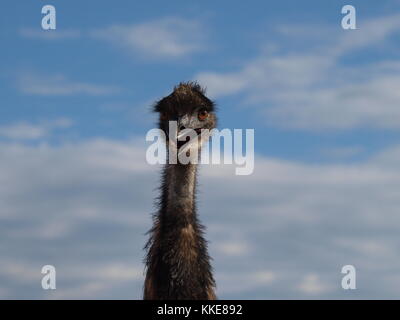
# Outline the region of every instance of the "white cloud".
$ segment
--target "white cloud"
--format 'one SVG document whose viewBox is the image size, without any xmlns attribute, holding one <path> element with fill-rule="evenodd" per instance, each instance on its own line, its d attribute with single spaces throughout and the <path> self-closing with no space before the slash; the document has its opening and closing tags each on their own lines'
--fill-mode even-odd
<svg viewBox="0 0 400 320">
<path fill-rule="evenodd" d="M 106 41 L 120 48 L 126 49 L 129 53 L 139 54 L 144 58 L 181 58 L 197 52 L 204 51 L 206 35 L 206 27 L 198 21 L 194 19 L 188 19 L 176 17 L 167 17 L 160 19 L 136 24 L 124 25 L 113 25 L 89 31 L 82 31 L 74 29 L 62 30 L 40 30 L 29 28 L 21 28 L 19 31 L 20 36 L 31 39 L 50 40 L 58 40 L 84 38 L 92 38 Z"/>
<path fill-rule="evenodd" d="M 325 35 L 325 39 L 320 40 L 319 45 L 314 44 L 309 50 L 296 48 L 296 50 L 267 52 L 261 56 L 250 61 L 238 70 L 231 72 L 201 72 L 194 77 L 207 87 L 211 96 L 218 97 L 237 94 L 245 98 L 241 101 L 255 106 L 269 125 L 307 130 L 330 129 L 346 129 L 360 127 L 391 128 L 399 129 L 400 125 L 400 112 L 398 106 L 400 95 L 397 89 L 400 85 L 400 60 L 380 60 L 369 63 L 346 65 L 340 59 L 361 49 L 385 45 L 391 35 L 398 33 L 400 22 L 399 14 L 368 21 L 360 25 L 358 30 L 349 31 L 325 29 L 325 32 L 319 31 Z M 291 42 L 291 37 L 298 39 L 309 39 L 308 28 L 298 30 L 287 28 L 282 33 L 288 37 L 284 40 Z"/>
<path fill-rule="evenodd" d="M 81 94 L 98 96 L 99 95 L 106 95 L 113 94 L 119 91 L 120 89 L 114 86 L 95 84 L 69 80 L 63 75 L 43 75 L 31 73 L 26 73 L 19 76 L 18 81 L 18 87 L 21 92 L 28 94 L 50 96 L 76 95 Z"/>
<path fill-rule="evenodd" d="M 23 37 L 31 39 L 52 40 L 56 40 L 75 39 L 81 37 L 81 32 L 78 30 L 72 30 L 74 29 L 66 30 L 43 30 L 38 28 L 32 29 L 34 28 L 22 28 L 19 30 L 19 34 Z"/>
<path fill-rule="evenodd" d="M 342 34 L 337 44 L 334 48 L 330 47 L 332 49 L 331 54 L 336 55 L 340 55 L 344 54 L 350 50 L 353 50 L 366 47 L 380 43 L 386 40 L 388 36 L 399 32 L 400 26 L 400 14 L 391 14 L 393 15 L 384 16 L 364 21 L 362 20 L 358 22 L 357 29 L 353 35 L 351 32 L 346 32 Z"/>
<path fill-rule="evenodd" d="M 48 121 L 38 124 L 34 124 L 23 122 L 16 123 L 8 125 L 0 126 L 0 137 L 3 137 L 14 140 L 35 140 L 44 138 L 48 136 L 53 129 L 67 128 L 72 125 L 72 121 L 66 118 L 61 118 L 52 121 Z"/>
<path fill-rule="evenodd" d="M 355 156 L 358 155 L 364 151 L 364 148 L 361 146 L 347 146 L 343 147 L 334 147 L 322 148 L 321 150 L 321 154 L 327 157 L 335 159 L 341 159 L 350 158 Z"/>
<path fill-rule="evenodd" d="M 298 286 L 298 288 L 302 293 L 306 294 L 315 295 L 319 295 L 325 293 L 330 290 L 329 286 L 325 285 L 317 274 L 310 274 L 305 276 Z"/>
<path fill-rule="evenodd" d="M 234 240 L 230 240 L 232 241 L 220 242 L 217 246 L 217 250 L 221 253 L 225 255 L 232 256 L 242 256 L 251 251 L 251 249 L 246 243 L 242 242 L 235 242 Z"/>
<path fill-rule="evenodd" d="M 24 123 L 18 123 L 20 124 L 9 125 L 0 127 L 0 136 L 1 136 L 13 139 L 19 139 L 32 140 L 44 137 L 47 133 L 46 129 L 45 128 Z"/>
<path fill-rule="evenodd" d="M 132 25 L 116 25 L 94 31 L 90 34 L 95 38 L 102 39 L 124 48 L 128 49 L 128 51 L 141 54 L 145 57 L 158 58 L 178 58 L 202 50 L 205 31 L 203 26 L 198 21 L 179 18 L 164 18 L 164 19 Z"/>
<path fill-rule="evenodd" d="M 131 298 L 139 298 L 142 279 L 142 249 L 145 239 L 144 234 L 148 227 L 149 214 L 152 210 L 153 197 L 151 190 L 156 183 L 153 179 L 156 171 L 145 163 L 143 148 L 140 143 L 130 142 L 122 143 L 99 139 L 77 144 L 48 145 L 30 146 L 14 143 L 2 143 L 0 147 L 0 174 L 2 183 L 0 187 L 0 216 L 1 242 L 6 245 L 0 248 L 2 259 L 0 267 L 0 279 L 6 297 L 70 298 L 79 297 L 83 298 L 104 297 L 114 298 L 108 294 L 114 290 L 120 297 Z M 44 264 L 53 264 L 57 270 L 57 291 L 50 293 L 40 288 L 41 268 Z M 143 190 L 136 189 L 140 185 Z"/>
<path fill-rule="evenodd" d="M 280 277 L 279 273 L 268 270 L 257 270 L 257 267 L 255 267 L 255 271 L 248 267 L 243 270 L 236 271 L 232 272 L 228 266 L 224 271 L 225 272 L 218 275 L 217 283 L 218 287 L 217 286 L 218 297 L 222 298 L 227 295 L 230 296 L 243 295 L 252 295 L 252 293 L 258 289 L 262 289 L 270 286 L 277 283 Z M 275 298 L 272 296 L 268 296 L 264 295 L 261 299 L 266 299 Z"/>
<path fill-rule="evenodd" d="M 51 296 L 52 299 L 74 299 L 74 297 L 78 296 L 84 299 L 93 299 L 93 297 L 104 296 L 107 291 L 116 288 L 120 288 L 127 284 L 133 284 L 143 281 L 143 270 L 141 265 L 135 265 L 131 259 L 129 262 L 125 261 L 115 261 L 112 263 L 106 263 L 87 265 L 83 268 L 77 264 L 68 266 L 68 268 L 63 268 L 63 275 L 78 282 L 76 286 L 69 286 L 61 290 L 56 290 Z"/>
<path fill-rule="evenodd" d="M 199 217 L 207 227 L 206 237 L 210 242 L 210 253 L 213 259 L 220 298 L 342 298 L 344 294 L 340 286 L 342 265 L 353 264 L 360 273 L 359 280 L 362 284 L 354 294 L 356 298 L 394 297 L 398 295 L 398 278 L 397 271 L 400 267 L 400 257 L 397 252 L 400 198 L 397 191 L 400 187 L 400 147 L 393 147 L 361 163 L 312 165 L 265 157 L 256 157 L 255 172 L 252 176 L 234 176 L 234 165 L 203 165 L 200 169 Z M 98 139 L 82 142 L 57 145 L 29 146 L 17 143 L 1 143 L 0 148 L 0 246 L 0 281 L 4 289 L 0 293 L 9 298 L 140 298 L 143 282 L 142 268 L 143 248 L 151 222 L 150 215 L 159 182 L 159 167 L 146 165 L 144 142 L 137 140 L 121 142 L 111 140 Z M 56 293 L 44 292 L 40 287 L 40 268 L 45 264 L 53 264 L 57 267 L 58 280 Z M 376 274 L 385 274 L 381 282 L 376 278 Z"/>
</svg>

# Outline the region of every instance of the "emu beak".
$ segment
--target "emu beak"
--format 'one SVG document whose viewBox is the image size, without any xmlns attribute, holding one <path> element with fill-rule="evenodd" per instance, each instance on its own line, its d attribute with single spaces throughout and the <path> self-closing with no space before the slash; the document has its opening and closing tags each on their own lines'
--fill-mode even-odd
<svg viewBox="0 0 400 320">
<path fill-rule="evenodd" d="M 187 135 L 188 131 L 190 131 L 190 129 L 185 129 L 181 130 L 178 130 L 177 137 L 177 141 L 181 141 L 180 139 Z"/>
<path fill-rule="evenodd" d="M 185 114 L 185 115 L 178 117 L 177 126 L 178 124 L 177 131 L 177 139 L 178 143 L 184 140 L 181 140 L 183 137 L 188 135 L 188 131 L 189 132 L 191 127 L 192 121 L 191 117 L 189 115 Z"/>
</svg>

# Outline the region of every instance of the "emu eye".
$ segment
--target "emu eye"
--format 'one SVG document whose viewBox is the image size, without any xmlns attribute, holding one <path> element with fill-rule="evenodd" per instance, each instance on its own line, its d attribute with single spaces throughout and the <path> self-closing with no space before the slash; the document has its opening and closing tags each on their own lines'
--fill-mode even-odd
<svg viewBox="0 0 400 320">
<path fill-rule="evenodd" d="M 207 110 L 203 109 L 199 111 L 198 115 L 198 119 L 201 121 L 203 121 L 208 118 L 209 114 Z"/>
</svg>

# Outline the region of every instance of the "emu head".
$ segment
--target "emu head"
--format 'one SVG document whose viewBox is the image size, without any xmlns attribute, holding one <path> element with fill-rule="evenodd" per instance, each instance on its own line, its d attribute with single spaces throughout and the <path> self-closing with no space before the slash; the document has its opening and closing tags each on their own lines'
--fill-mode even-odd
<svg viewBox="0 0 400 320">
<path fill-rule="evenodd" d="M 154 107 L 154 111 L 159 113 L 159 128 L 164 131 L 168 143 L 177 138 L 176 148 L 180 150 L 185 146 L 185 151 L 190 150 L 190 146 L 200 148 L 202 143 L 209 139 L 209 131 L 215 128 L 217 120 L 215 113 L 215 107 L 213 102 L 205 96 L 205 90 L 194 82 L 189 82 L 185 83 L 181 83 L 177 86 L 175 86 L 173 92 L 169 95 L 158 101 Z M 175 129 L 176 136 L 171 137 L 170 125 L 176 124 Z"/>
</svg>

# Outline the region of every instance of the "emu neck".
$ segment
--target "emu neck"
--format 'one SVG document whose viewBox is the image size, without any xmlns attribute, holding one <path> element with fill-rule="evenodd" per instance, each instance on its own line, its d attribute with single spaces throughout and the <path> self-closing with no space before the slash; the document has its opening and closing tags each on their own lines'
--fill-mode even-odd
<svg viewBox="0 0 400 320">
<path fill-rule="evenodd" d="M 190 218 L 195 214 L 194 210 L 195 206 L 195 194 L 197 170 L 197 164 L 191 164 L 184 165 L 180 164 L 169 164 L 167 167 L 166 177 L 167 199 L 167 208 L 166 206 L 167 215 L 174 216 L 178 215 L 183 218 Z"/>
</svg>

